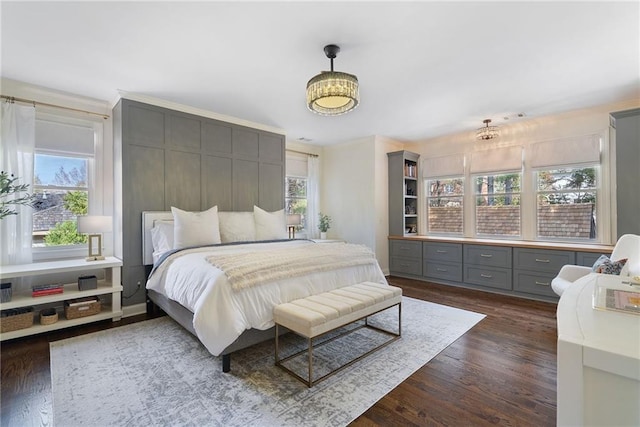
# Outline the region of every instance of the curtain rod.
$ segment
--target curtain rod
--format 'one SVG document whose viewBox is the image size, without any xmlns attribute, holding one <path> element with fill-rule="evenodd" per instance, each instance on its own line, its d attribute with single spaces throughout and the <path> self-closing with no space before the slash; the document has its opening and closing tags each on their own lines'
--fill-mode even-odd
<svg viewBox="0 0 640 427">
<path fill-rule="evenodd" d="M 33 104 L 34 108 L 35 108 L 37 104 L 44 106 L 63 109 L 78 112 L 99 116 L 105 119 L 109 119 L 109 115 L 97 113 L 85 110 L 77 109 L 58 105 L 32 100 L 25 99 L 11 96 L 0 95 L 0 97 L 7 100 L 7 102 L 20 102 L 24 103 Z"/>
<path fill-rule="evenodd" d="M 305 155 L 312 157 L 319 157 L 319 155 L 311 153 L 294 150 L 290 149 L 286 149 L 286 151 L 295 153 Z"/>
</svg>

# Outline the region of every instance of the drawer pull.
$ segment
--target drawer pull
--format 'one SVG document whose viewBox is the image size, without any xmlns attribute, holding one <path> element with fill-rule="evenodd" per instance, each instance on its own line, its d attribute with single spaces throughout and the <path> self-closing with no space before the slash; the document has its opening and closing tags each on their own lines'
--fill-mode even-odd
<svg viewBox="0 0 640 427">
<path fill-rule="evenodd" d="M 493 277 L 492 275 L 481 274 L 480 276 L 484 278 L 489 278 L 489 279 Z"/>
<path fill-rule="evenodd" d="M 492 257 L 492 254 L 483 254 L 481 253 L 480 255 L 481 257 L 490 258 Z"/>
<path fill-rule="evenodd" d="M 543 282 L 540 282 L 536 281 L 535 283 L 536 285 L 545 286 L 550 286 L 550 283 L 546 282 L 547 283 Z"/>
<path fill-rule="evenodd" d="M 538 262 L 544 263 L 548 263 L 551 261 L 547 259 L 537 259 L 536 257 L 535 261 Z"/>
<path fill-rule="evenodd" d="M 443 250 L 436 250 L 436 253 L 446 253 L 449 251 Z"/>
<path fill-rule="evenodd" d="M 446 272 L 449 270 L 441 268 L 437 268 L 436 270 L 440 272 Z"/>
</svg>

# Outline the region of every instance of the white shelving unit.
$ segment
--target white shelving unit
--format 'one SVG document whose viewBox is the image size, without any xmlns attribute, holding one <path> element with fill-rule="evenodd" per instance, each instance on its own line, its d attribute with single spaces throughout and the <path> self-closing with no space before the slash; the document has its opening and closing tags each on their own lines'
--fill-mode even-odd
<svg viewBox="0 0 640 427">
<path fill-rule="evenodd" d="M 30 290 L 14 291 L 10 302 L 0 303 L 0 310 L 34 306 L 34 324 L 30 327 L 0 334 L 0 341 L 31 335 L 111 318 L 114 322 L 122 318 L 121 295 L 123 289 L 121 285 L 121 271 L 122 261 L 114 257 L 106 257 L 106 260 L 92 261 L 86 261 L 82 259 L 76 259 L 34 263 L 19 265 L 0 266 L 0 280 L 5 281 L 16 278 L 32 276 L 43 276 L 48 274 L 77 272 L 84 274 L 101 269 L 105 270 L 105 280 L 99 280 L 97 289 L 79 291 L 77 283 L 64 284 L 64 293 L 55 294 L 46 296 L 32 297 Z M 45 325 L 40 325 L 37 316 L 39 311 L 37 307 L 66 300 L 107 294 L 111 294 L 111 305 L 102 304 L 101 312 L 97 314 L 70 320 L 65 319 L 63 313 L 58 313 L 60 319 L 53 324 Z"/>
</svg>

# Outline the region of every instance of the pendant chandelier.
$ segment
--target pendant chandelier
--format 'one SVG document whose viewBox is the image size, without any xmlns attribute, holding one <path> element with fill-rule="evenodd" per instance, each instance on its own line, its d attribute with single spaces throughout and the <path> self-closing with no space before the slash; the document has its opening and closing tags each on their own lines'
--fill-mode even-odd
<svg viewBox="0 0 640 427">
<path fill-rule="evenodd" d="M 359 103 L 359 88 L 357 76 L 347 73 L 334 71 L 333 65 L 333 61 L 340 49 L 338 45 L 328 45 L 323 48 L 326 55 L 330 60 L 331 66 L 331 71 L 323 71 L 309 80 L 307 84 L 306 95 L 307 106 L 312 111 L 318 114 L 332 116 L 346 113 L 357 107 Z"/>
<path fill-rule="evenodd" d="M 498 127 L 488 125 L 491 123 L 491 119 L 486 119 L 482 121 L 485 123 L 485 127 L 482 127 L 476 130 L 476 138 L 479 140 L 488 140 L 496 138 L 499 136 Z"/>
</svg>

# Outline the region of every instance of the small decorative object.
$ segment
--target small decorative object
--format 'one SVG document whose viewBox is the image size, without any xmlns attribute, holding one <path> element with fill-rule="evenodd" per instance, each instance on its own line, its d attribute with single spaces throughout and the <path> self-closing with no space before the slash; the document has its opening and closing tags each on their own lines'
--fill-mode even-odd
<svg viewBox="0 0 640 427">
<path fill-rule="evenodd" d="M 97 289 L 97 279 L 95 275 L 89 275 L 87 276 L 80 276 L 78 279 L 78 290 L 81 291 L 95 289 Z"/>
<path fill-rule="evenodd" d="M 12 297 L 12 284 L 11 282 L 7 282 L 5 283 L 1 283 L 0 286 L 1 294 L 1 298 L 0 302 L 4 303 L 9 302 L 11 301 Z"/>
<path fill-rule="evenodd" d="M 72 319 L 94 315 L 100 313 L 101 307 L 101 302 L 99 298 L 95 296 L 89 297 L 65 301 L 64 306 L 64 310 L 66 319 Z"/>
<path fill-rule="evenodd" d="M 40 324 L 45 325 L 47 325 L 55 323 L 58 321 L 58 314 L 55 308 L 47 308 L 40 311 Z"/>
<path fill-rule="evenodd" d="M 319 213 L 319 220 L 318 227 L 321 233 L 321 239 L 326 239 L 326 234 L 329 228 L 330 228 L 331 222 L 332 221 L 331 217 L 325 214 L 321 213 Z"/>
<path fill-rule="evenodd" d="M 5 310 L 0 313 L 0 333 L 4 333 L 31 327 L 34 321 L 34 311 L 33 307 L 23 307 L 20 308 Z"/>
<path fill-rule="evenodd" d="M 78 232 L 88 234 L 88 246 L 89 252 L 86 260 L 89 261 L 104 260 L 105 258 L 102 254 L 102 233 L 112 231 L 112 216 L 84 215 L 86 216 L 79 216 L 77 220 L 78 222 Z"/>
<path fill-rule="evenodd" d="M 50 295 L 62 293 L 64 292 L 64 286 L 61 284 L 45 284 L 41 285 L 32 285 L 32 297 L 37 297 Z"/>
</svg>

